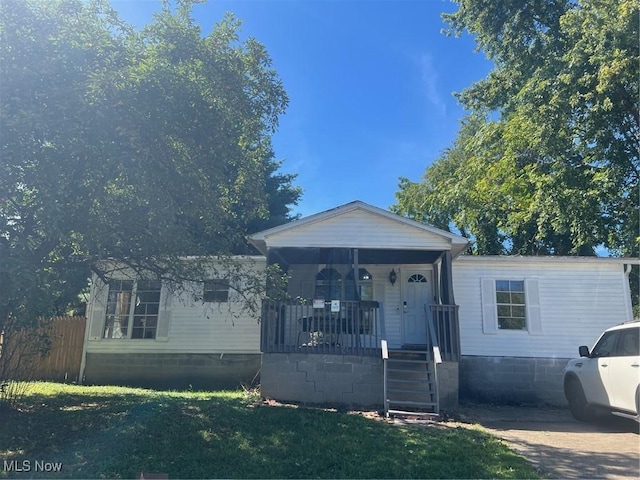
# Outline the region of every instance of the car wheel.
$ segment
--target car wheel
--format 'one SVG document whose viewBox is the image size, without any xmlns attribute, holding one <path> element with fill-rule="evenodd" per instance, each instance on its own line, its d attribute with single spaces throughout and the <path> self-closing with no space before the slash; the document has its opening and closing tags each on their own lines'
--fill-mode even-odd
<svg viewBox="0 0 640 480">
<path fill-rule="evenodd" d="M 571 413 L 576 420 L 583 421 L 587 421 L 591 416 L 591 410 L 587 402 L 582 388 L 578 381 L 572 380 L 568 385 L 567 392 L 567 396 Z"/>
</svg>

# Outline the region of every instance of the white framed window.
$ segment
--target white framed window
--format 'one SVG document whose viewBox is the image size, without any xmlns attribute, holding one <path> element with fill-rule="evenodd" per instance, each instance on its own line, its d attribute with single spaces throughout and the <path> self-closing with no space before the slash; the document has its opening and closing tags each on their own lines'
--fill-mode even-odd
<svg viewBox="0 0 640 480">
<path fill-rule="evenodd" d="M 204 282 L 203 302 L 209 302 L 224 303 L 228 302 L 229 296 L 229 281 L 224 279 L 211 279 Z"/>
<path fill-rule="evenodd" d="M 108 284 L 107 302 L 103 333 L 102 337 L 106 339 L 156 339 L 160 306 L 161 280 L 111 280 Z"/>
<path fill-rule="evenodd" d="M 531 335 L 543 335 L 543 330 L 540 303 L 539 279 L 535 278 L 517 279 L 511 279 L 481 278 L 482 328 L 484 334 L 498 334 L 498 332 L 527 332 Z"/>
<path fill-rule="evenodd" d="M 525 282 L 522 280 L 496 280 L 495 284 L 498 328 L 506 330 L 527 330 L 526 304 L 525 297 Z"/>
</svg>

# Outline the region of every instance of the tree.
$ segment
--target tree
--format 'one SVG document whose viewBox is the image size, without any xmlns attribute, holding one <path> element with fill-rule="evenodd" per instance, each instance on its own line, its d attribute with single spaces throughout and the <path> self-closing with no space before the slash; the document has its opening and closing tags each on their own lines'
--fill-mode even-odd
<svg viewBox="0 0 640 480">
<path fill-rule="evenodd" d="M 451 26 L 450 35 L 467 31 L 475 36 L 478 45 L 496 65 L 490 75 L 457 95 L 469 112 L 456 141 L 427 171 L 419 185 L 402 178 L 395 210 L 423 220 L 451 224 L 477 239 L 476 253 L 555 254 L 593 254 L 596 247 L 603 244 L 615 254 L 638 256 L 640 163 L 638 153 L 640 127 L 638 93 L 639 65 L 638 23 L 639 9 L 637 2 L 604 0 L 539 0 L 528 2 L 461 0 L 457 12 L 443 16 Z"/>
<path fill-rule="evenodd" d="M 121 20 L 105 1 L 66 0 L 8 0 L 0 3 L 0 130 L 2 134 L 0 172 L 0 331 L 9 316 L 33 323 L 38 316 L 65 312 L 85 286 L 91 269 L 106 277 L 104 258 L 117 258 L 135 271 L 146 271 L 166 280 L 197 279 L 202 273 L 197 262 L 183 262 L 185 256 L 229 255 L 248 251 L 244 236 L 252 228 L 276 217 L 280 222 L 290 219 L 290 207 L 298 202 L 300 190 L 292 185 L 295 176 L 279 173 L 270 139 L 289 100 L 263 46 L 254 39 L 238 40 L 239 22 L 229 14 L 205 36 L 190 15 L 193 1 L 179 1 L 174 9 L 167 1 L 151 23 L 139 31 Z"/>
</svg>

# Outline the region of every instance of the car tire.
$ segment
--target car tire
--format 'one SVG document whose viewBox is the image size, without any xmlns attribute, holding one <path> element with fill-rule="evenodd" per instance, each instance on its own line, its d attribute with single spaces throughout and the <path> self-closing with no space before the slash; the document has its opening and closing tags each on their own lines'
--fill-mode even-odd
<svg viewBox="0 0 640 480">
<path fill-rule="evenodd" d="M 580 384 L 577 380 L 571 380 L 567 386 L 567 398 L 569 403 L 569 407 L 572 415 L 576 420 L 582 421 L 586 421 L 590 419 L 592 415 L 592 412 L 590 407 L 586 400 L 583 390 Z"/>
</svg>

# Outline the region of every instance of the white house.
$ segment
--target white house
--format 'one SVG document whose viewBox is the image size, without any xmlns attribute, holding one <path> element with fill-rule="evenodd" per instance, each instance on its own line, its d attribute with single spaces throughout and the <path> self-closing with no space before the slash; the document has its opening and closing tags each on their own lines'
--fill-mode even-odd
<svg viewBox="0 0 640 480">
<path fill-rule="evenodd" d="M 275 263 L 290 276 L 286 295 L 271 293 L 262 305 L 261 320 L 241 312 L 229 296 L 224 303 L 215 292 L 204 302 L 184 293 L 171 295 L 162 287 L 140 297 L 135 282 L 93 286 L 87 332 L 85 376 L 89 383 L 184 384 L 186 379 L 203 386 L 248 380 L 260 371 L 262 394 L 276 399 L 314 403 L 334 403 L 385 406 L 392 410 L 434 410 L 453 407 L 460 398 L 513 402 L 563 403 L 561 373 L 568 358 L 576 355 L 578 345 L 592 343 L 603 328 L 632 319 L 627 266 L 640 263 L 634 259 L 543 257 L 482 257 L 461 255 L 468 246 L 467 239 L 396 215 L 361 202 L 354 202 L 249 236 L 249 240 L 263 256 L 247 258 L 256 270 Z M 158 303 L 158 320 L 152 338 L 145 338 L 135 307 L 123 308 L 129 327 L 125 336 L 116 332 L 113 316 L 122 309 L 116 297 L 145 299 L 145 295 Z M 209 287 L 224 285 L 224 278 L 212 278 Z"/>
<path fill-rule="evenodd" d="M 461 256 L 453 264 L 453 280 L 459 312 L 461 352 L 460 369 L 460 393 L 462 398 L 496 402 L 545 403 L 564 405 L 563 382 L 563 370 L 569 358 L 577 357 L 579 345 L 592 345 L 604 329 L 633 319 L 629 286 L 630 264 L 638 264 L 638 259 L 583 257 Z M 505 326 L 505 318 L 514 323 Z"/>
<path fill-rule="evenodd" d="M 178 288 L 157 280 L 140 278 L 125 268 L 116 268 L 107 283 L 93 275 L 85 335 L 84 357 L 81 373 L 85 383 L 112 384 L 176 388 L 228 388 L 237 387 L 240 382 L 250 383 L 258 374 L 260 367 L 260 309 L 253 311 L 239 292 L 248 292 L 242 277 L 264 276 L 265 258 L 260 256 L 231 258 L 233 269 L 228 269 L 229 262 L 211 261 L 211 278 L 203 282 L 184 282 Z"/>
</svg>

